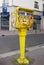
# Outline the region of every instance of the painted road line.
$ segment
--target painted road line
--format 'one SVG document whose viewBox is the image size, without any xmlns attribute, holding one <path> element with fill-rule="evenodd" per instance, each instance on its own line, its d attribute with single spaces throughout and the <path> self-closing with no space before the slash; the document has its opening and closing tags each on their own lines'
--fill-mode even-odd
<svg viewBox="0 0 44 65">
<path fill-rule="evenodd" d="M 0 54 L 0 58 L 4 58 L 10 56 L 15 55 L 20 53 L 19 50 L 15 50 L 17 51 L 13 51 L 6 53 Z M 26 48 L 26 50 L 31 51 L 38 50 L 36 49 L 44 48 L 44 46 L 38 46 L 40 45 L 37 46 Z"/>
</svg>

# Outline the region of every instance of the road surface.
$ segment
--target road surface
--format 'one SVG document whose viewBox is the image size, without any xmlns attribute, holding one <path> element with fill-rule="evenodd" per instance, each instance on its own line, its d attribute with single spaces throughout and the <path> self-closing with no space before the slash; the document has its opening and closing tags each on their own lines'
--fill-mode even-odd
<svg viewBox="0 0 44 65">
<path fill-rule="evenodd" d="M 12 51 L 20 49 L 19 48 L 19 39 L 17 35 L 10 35 L 6 36 L 0 36 L 0 54 L 3 53 L 4 53 Z M 26 47 L 29 47 L 41 44 L 44 44 L 44 34 L 29 34 L 28 36 L 27 34 L 26 41 Z"/>
</svg>

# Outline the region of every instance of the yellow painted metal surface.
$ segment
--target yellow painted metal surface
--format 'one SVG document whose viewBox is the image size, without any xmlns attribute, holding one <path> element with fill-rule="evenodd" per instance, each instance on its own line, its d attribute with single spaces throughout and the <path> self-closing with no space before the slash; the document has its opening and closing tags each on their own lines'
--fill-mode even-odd
<svg viewBox="0 0 44 65">
<path fill-rule="evenodd" d="M 17 59 L 18 63 L 22 64 L 23 62 L 25 64 L 30 62 L 25 58 L 25 43 L 26 37 L 27 29 L 20 29 L 19 31 L 18 29 L 19 36 L 20 48 L 20 57 L 21 58 Z"/>
<path fill-rule="evenodd" d="M 31 28 L 33 23 L 33 13 L 35 12 L 33 10 L 25 9 L 24 8 L 18 8 L 16 11 L 17 12 L 16 14 L 17 14 L 16 28 Z M 24 13 L 24 14 L 19 14 L 19 13 Z M 28 16 L 27 14 L 29 14 Z M 32 15 L 32 16 L 31 15 Z M 32 17 L 32 18 L 31 18 Z"/>
<path fill-rule="evenodd" d="M 32 27 L 33 25 L 33 19 L 34 21 L 33 16 L 34 10 L 27 9 L 23 8 L 20 8 L 18 7 L 15 12 L 12 13 L 16 14 L 16 17 L 15 26 L 12 26 L 17 28 L 15 29 L 18 29 L 19 40 L 20 46 L 20 57 L 21 58 L 17 59 L 18 63 L 29 63 L 29 62 L 25 57 L 25 43 L 27 31 L 27 29 Z"/>
</svg>

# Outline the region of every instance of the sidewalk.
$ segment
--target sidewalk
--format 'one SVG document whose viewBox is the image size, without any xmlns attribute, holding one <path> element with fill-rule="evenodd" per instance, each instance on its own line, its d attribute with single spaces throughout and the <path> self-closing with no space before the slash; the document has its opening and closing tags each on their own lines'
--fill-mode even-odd
<svg viewBox="0 0 44 65">
<path fill-rule="evenodd" d="M 28 58 L 31 58 L 32 59 L 32 63 L 28 64 L 25 65 L 44 65 L 44 46 L 42 47 L 40 47 L 40 48 L 29 51 L 29 49 L 26 53 L 26 57 Z M 18 58 L 19 56 L 19 54 L 15 54 L 17 55 L 7 57 L 5 58 L 1 58 L 0 61 L 0 65 L 20 65 L 18 63 L 14 62 L 13 61 L 14 58 Z"/>
<path fill-rule="evenodd" d="M 5 30 L 6 31 L 0 31 L 0 36 L 5 35 L 18 35 L 18 30 L 13 31 L 9 31 Z M 42 31 L 38 30 L 37 31 L 33 30 L 29 30 L 28 29 L 27 34 L 44 34 L 44 30 L 40 30 Z"/>
<path fill-rule="evenodd" d="M 0 36 L 3 35 L 17 35 L 19 33 L 16 31 L 10 31 L 4 30 L 6 31 L 0 31 Z"/>
</svg>

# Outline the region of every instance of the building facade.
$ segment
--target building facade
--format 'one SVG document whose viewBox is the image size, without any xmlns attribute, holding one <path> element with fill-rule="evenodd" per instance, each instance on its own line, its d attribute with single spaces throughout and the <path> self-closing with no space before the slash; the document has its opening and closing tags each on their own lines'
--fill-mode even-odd
<svg viewBox="0 0 44 65">
<path fill-rule="evenodd" d="M 7 10 L 8 13 L 9 11 L 9 17 L 8 24 L 6 21 L 6 24 L 4 21 L 1 20 L 1 14 L 0 17 L 0 29 L 1 31 L 1 26 L 3 26 L 4 27 L 3 21 L 4 23 L 5 23 L 5 26 L 6 27 L 8 27 L 8 28 L 4 28 L 4 30 L 11 30 L 9 31 L 13 30 L 17 30 L 16 29 L 11 27 L 12 22 L 11 24 L 12 19 L 11 12 L 12 14 L 13 10 L 17 9 L 15 8 L 19 6 L 20 7 L 31 9 L 35 10 L 34 15 L 35 19 L 34 17 L 34 21 L 35 21 L 37 25 L 37 29 L 40 30 L 44 29 L 44 17 L 43 13 L 44 9 L 44 0 L 19 0 L 21 1 L 17 0 L 10 0 L 8 1 L 6 0 L 6 3 L 8 3 Z M 0 7 L 0 13 L 2 13 L 2 10 L 3 0 L 1 0 Z M 38 17 L 38 18 L 37 19 L 37 17 Z M 3 25 L 1 25 L 1 24 L 2 24 Z M 2 28 L 2 30 L 3 30 L 3 29 Z"/>
</svg>

